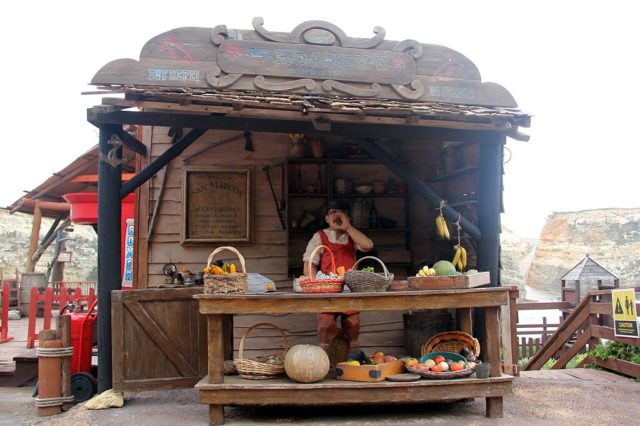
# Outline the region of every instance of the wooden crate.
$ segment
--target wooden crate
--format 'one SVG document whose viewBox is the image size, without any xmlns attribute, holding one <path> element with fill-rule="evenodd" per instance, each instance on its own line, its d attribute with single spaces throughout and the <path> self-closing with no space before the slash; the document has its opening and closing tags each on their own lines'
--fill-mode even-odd
<svg viewBox="0 0 640 426">
<path fill-rule="evenodd" d="M 357 366 L 351 365 L 347 365 L 343 362 L 336 365 L 336 378 L 340 380 L 368 382 L 378 382 L 386 379 L 388 376 L 405 372 L 404 363 L 399 360 L 376 365 L 363 365 Z"/>
<path fill-rule="evenodd" d="M 408 284 L 409 290 L 426 290 L 449 289 L 465 289 L 477 287 L 491 283 L 490 282 L 490 272 L 480 272 L 472 275 L 444 276 L 414 277 L 408 277 Z"/>
</svg>

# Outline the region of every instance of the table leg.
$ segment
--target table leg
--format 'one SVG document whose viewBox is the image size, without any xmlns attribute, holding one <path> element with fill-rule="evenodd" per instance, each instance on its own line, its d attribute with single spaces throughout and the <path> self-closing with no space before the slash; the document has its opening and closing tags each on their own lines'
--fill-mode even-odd
<svg viewBox="0 0 640 426">
<path fill-rule="evenodd" d="M 212 314 L 207 316 L 208 330 L 208 383 L 222 383 L 224 380 L 224 375 L 225 335 L 225 331 L 223 326 L 225 319 L 223 315 Z M 216 404 L 209 404 L 209 420 L 210 424 L 219 425 L 224 423 L 224 405 Z"/>
<path fill-rule="evenodd" d="M 488 307 L 484 309 L 485 317 L 485 340 L 483 350 L 485 354 L 485 362 L 491 363 L 491 377 L 499 377 L 501 374 L 500 340 L 499 307 Z M 503 397 L 486 397 L 486 416 L 492 418 L 503 417 Z"/>
<path fill-rule="evenodd" d="M 472 335 L 472 312 L 471 308 L 457 308 L 456 313 L 458 324 L 458 329 L 463 332 Z"/>
<path fill-rule="evenodd" d="M 224 352 L 223 360 L 233 360 L 234 343 L 233 324 L 233 315 L 222 315 L 223 338 Z"/>
<path fill-rule="evenodd" d="M 499 323 L 499 307 L 487 307 L 485 310 L 485 341 L 483 346 L 483 350 L 485 354 L 484 361 L 491 364 L 491 377 L 499 377 L 501 373 L 500 344 Z"/>
<path fill-rule="evenodd" d="M 486 417 L 493 418 L 503 418 L 503 397 L 486 397 Z"/>
</svg>

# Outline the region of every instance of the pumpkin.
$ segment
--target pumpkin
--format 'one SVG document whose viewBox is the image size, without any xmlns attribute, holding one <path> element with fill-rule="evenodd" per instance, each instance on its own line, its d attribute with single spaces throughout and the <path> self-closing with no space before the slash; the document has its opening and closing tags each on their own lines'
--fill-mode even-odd
<svg viewBox="0 0 640 426">
<path fill-rule="evenodd" d="M 300 344 L 292 347 L 287 351 L 284 362 L 284 366 L 287 376 L 295 381 L 303 383 L 310 383 L 322 380 L 328 373 L 330 368 L 330 364 L 328 356 L 324 350 L 318 346 L 305 344 Z"/>
</svg>

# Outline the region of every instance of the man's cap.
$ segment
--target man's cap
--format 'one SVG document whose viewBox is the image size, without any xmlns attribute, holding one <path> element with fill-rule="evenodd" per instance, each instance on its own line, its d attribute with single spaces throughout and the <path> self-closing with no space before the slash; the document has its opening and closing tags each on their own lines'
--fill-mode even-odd
<svg viewBox="0 0 640 426">
<path fill-rule="evenodd" d="M 348 201 L 335 199 L 330 201 L 329 202 L 327 208 L 329 210 L 335 209 L 336 210 L 341 210 L 347 213 L 350 213 L 350 205 Z"/>
</svg>

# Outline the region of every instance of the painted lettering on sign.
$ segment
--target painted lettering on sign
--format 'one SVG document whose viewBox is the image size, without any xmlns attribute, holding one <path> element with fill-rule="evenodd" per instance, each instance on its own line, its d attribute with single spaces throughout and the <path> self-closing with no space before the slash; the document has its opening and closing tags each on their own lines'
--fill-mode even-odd
<svg viewBox="0 0 640 426">
<path fill-rule="evenodd" d="M 185 207 L 184 242 L 250 241 L 251 236 L 250 225 L 250 200 L 249 196 L 250 178 L 250 170 L 223 170 L 188 168 L 185 171 Z"/>
<path fill-rule="evenodd" d="M 431 97 L 452 98 L 455 99 L 463 99 L 474 100 L 474 90 L 470 88 L 457 87 L 453 86 L 428 86 L 428 96 Z"/>
<path fill-rule="evenodd" d="M 347 48 L 332 46 L 322 46 L 242 40 L 227 40 L 221 44 L 218 55 L 218 64 L 223 71 L 229 74 L 243 74 L 284 77 L 306 77 L 324 79 L 328 78 L 349 81 L 404 85 L 410 83 L 415 78 L 415 63 L 409 54 L 401 52 Z"/>
<path fill-rule="evenodd" d="M 150 81 L 200 81 L 200 70 L 178 69 L 154 68 L 148 68 L 148 75 L 147 79 Z"/>
</svg>

